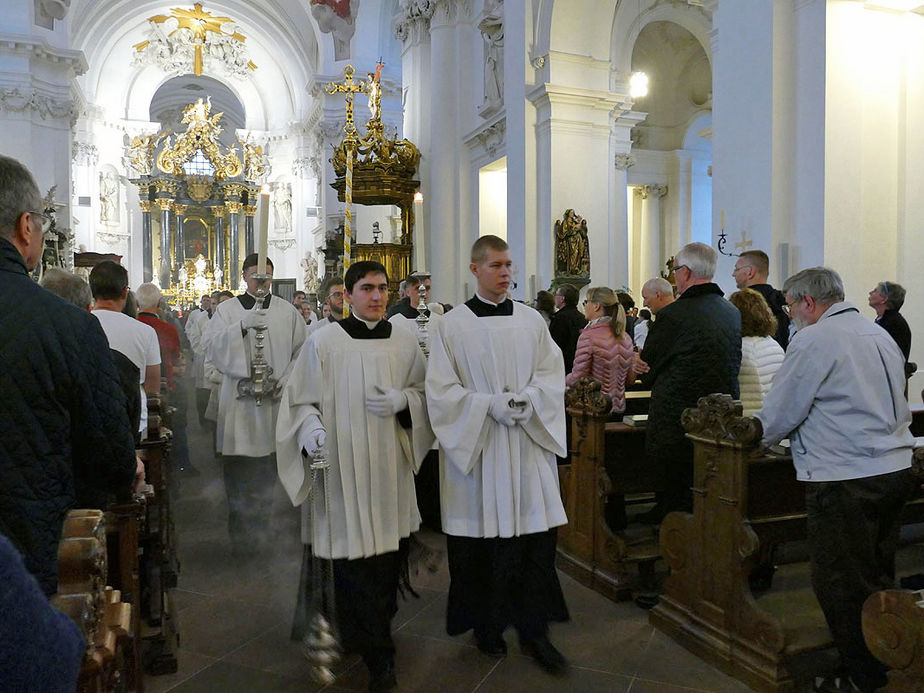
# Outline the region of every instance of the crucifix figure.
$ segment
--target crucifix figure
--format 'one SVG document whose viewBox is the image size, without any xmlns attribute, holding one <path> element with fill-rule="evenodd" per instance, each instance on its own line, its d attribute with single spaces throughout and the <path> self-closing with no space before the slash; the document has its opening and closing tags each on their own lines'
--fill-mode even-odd
<svg viewBox="0 0 924 693">
<path fill-rule="evenodd" d="M 344 127 L 344 131 L 349 139 L 353 139 L 356 134 L 356 129 L 353 117 L 353 95 L 359 93 L 365 93 L 369 86 L 363 83 L 355 83 L 353 79 L 354 69 L 352 65 L 347 65 L 344 69 L 345 79 L 343 83 L 329 82 L 326 88 L 327 93 L 332 95 L 336 93 L 344 93 L 346 101 L 346 123 Z"/>
<path fill-rule="evenodd" d="M 746 232 L 742 231 L 741 237 L 741 241 L 735 244 L 735 250 L 739 250 L 741 252 L 748 250 L 753 245 L 752 241 L 746 238 Z"/>
</svg>

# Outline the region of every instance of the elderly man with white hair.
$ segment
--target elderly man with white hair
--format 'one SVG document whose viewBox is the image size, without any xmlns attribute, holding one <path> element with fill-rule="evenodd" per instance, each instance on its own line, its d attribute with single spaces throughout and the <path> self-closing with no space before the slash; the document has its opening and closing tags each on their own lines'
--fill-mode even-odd
<svg viewBox="0 0 924 693">
<path fill-rule="evenodd" d="M 703 243 L 686 244 L 674 257 L 673 269 L 678 293 L 677 300 L 659 308 L 656 321 L 652 324 L 641 355 L 642 369 L 647 365 L 649 371 L 641 378 L 652 390 L 646 434 L 646 450 L 659 469 L 662 479 L 662 488 L 655 508 L 642 517 L 643 521 L 657 524 L 670 511 L 692 509 L 693 449 L 679 420 L 684 409 L 696 406 L 699 398 L 712 393 L 725 393 L 737 398 L 739 394 L 738 375 L 741 359 L 741 319 L 738 310 L 723 298 L 723 292 L 712 280 L 716 268 L 717 252 Z"/>
<path fill-rule="evenodd" d="M 862 606 L 871 593 L 893 587 L 901 510 L 915 488 L 910 470 L 914 440 L 909 428 L 911 416 L 905 396 L 904 356 L 888 333 L 860 314 L 856 306 L 844 300 L 844 285 L 835 270 L 815 266 L 794 275 L 784 282 L 785 308 L 797 328 L 761 410 L 754 415 L 763 426 L 763 442 L 768 445 L 789 437 L 797 478 L 805 483 L 808 538 L 813 587 L 839 651 L 846 676 L 817 681 L 815 691 L 873 691 L 886 683 L 885 667 L 872 656 L 865 643 L 861 625 Z"/>
</svg>

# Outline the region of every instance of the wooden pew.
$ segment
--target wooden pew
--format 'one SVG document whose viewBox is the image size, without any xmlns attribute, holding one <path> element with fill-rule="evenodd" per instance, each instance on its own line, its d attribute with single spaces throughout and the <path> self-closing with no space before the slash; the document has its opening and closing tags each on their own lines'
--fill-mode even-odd
<svg viewBox="0 0 924 693">
<path fill-rule="evenodd" d="M 154 489 L 153 495 L 145 504 L 144 530 L 140 536 L 142 555 L 139 590 L 143 637 L 143 659 L 145 671 L 154 675 L 177 672 L 178 633 L 171 591 L 176 586 L 179 569 L 170 500 L 170 453 L 172 434 L 163 424 L 162 412 L 166 406 L 161 396 L 151 395 L 148 401 L 148 436 L 139 446 L 138 455 L 144 461 L 147 481 Z"/>
<path fill-rule="evenodd" d="M 661 525 L 660 540 L 661 551 L 671 570 L 659 604 L 649 613 L 650 622 L 702 658 L 761 692 L 793 692 L 795 683 L 785 664 L 790 657 L 830 645 L 830 636 L 819 606 L 810 590 L 783 599 L 771 591 L 755 599 L 747 580 L 767 545 L 805 538 L 804 486 L 796 480 L 791 458 L 787 455 L 759 454 L 760 431 L 755 419 L 741 416 L 741 406 L 727 395 L 711 395 L 701 399 L 697 408 L 684 411 L 682 421 L 695 448 L 694 469 L 694 513 L 670 513 Z M 907 506 L 902 520 L 906 523 L 924 521 L 924 505 L 919 497 Z"/>
<path fill-rule="evenodd" d="M 107 560 L 105 520 L 101 510 L 71 510 L 64 523 L 58 557 L 58 592 L 50 602 L 75 621 L 86 639 L 88 647 L 78 680 L 77 690 L 81 693 L 100 693 L 126 689 L 125 684 L 130 678 L 132 637 L 131 606 L 122 602 L 120 592 L 107 585 Z"/>
<path fill-rule="evenodd" d="M 558 532 L 558 566 L 583 584 L 615 600 L 628 599 L 634 589 L 649 578 L 651 564 L 659 555 L 656 537 L 651 527 L 634 528 L 631 532 L 612 532 L 606 522 L 604 512 L 607 497 L 616 494 L 651 493 L 657 486 L 644 455 L 644 429 L 609 421 L 610 398 L 601 391 L 599 382 L 591 378 L 583 378 L 566 392 L 566 407 L 571 423 L 569 463 L 559 466 L 562 497 L 569 522 Z M 634 579 L 636 566 L 641 570 L 641 580 Z"/>
<path fill-rule="evenodd" d="M 872 654 L 889 668 L 887 685 L 880 689 L 881 693 L 916 693 L 924 690 L 924 591 L 896 590 L 886 590 L 871 595 L 864 604 L 862 615 L 862 624 L 865 641 Z M 918 478 L 924 480 L 924 448 L 917 448 L 913 454 L 912 469 Z"/>
<path fill-rule="evenodd" d="M 880 693 L 919 693 L 924 690 L 924 591 L 886 590 L 871 595 L 864 604 L 862 615 L 862 624 L 864 637 L 871 653 L 890 668 L 887 685 L 880 689 Z"/>
</svg>

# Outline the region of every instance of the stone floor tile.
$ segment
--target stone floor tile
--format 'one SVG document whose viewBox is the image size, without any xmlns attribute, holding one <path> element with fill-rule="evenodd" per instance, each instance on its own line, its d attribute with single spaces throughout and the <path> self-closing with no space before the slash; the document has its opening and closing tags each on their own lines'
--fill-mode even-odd
<svg viewBox="0 0 924 693">
<path fill-rule="evenodd" d="M 695 682 L 698 690 L 711 691 L 720 691 L 724 693 L 745 693 L 751 690 L 748 686 L 725 674 L 690 652 L 661 632 L 654 630 L 635 674 L 637 678 L 650 681 L 690 687 Z"/>
<path fill-rule="evenodd" d="M 298 680 L 224 661 L 218 661 L 170 690 L 170 693 L 310 693 L 319 689 L 308 681 Z"/>
<path fill-rule="evenodd" d="M 251 640 L 222 658 L 221 660 L 302 681 L 312 681 L 312 667 L 304 654 L 302 644 L 291 640 L 289 624 L 284 624 L 269 630 Z M 351 656 L 340 661 L 333 668 L 335 673 L 342 674 L 354 666 L 360 661 L 358 656 Z"/>
<path fill-rule="evenodd" d="M 516 648 L 512 646 L 511 653 L 495 667 L 475 691 L 479 693 L 539 693 L 543 692 L 622 693 L 628 692 L 631 678 L 626 676 L 572 666 L 562 675 L 554 676 L 545 672 L 529 657 L 513 653 Z"/>
<path fill-rule="evenodd" d="M 183 612 L 179 627 L 182 647 L 197 653 L 220 658 L 277 625 L 281 622 L 280 614 L 263 605 L 217 598 L 208 598 L 199 606 L 190 608 Z"/>
<path fill-rule="evenodd" d="M 402 633 L 397 633 L 394 638 L 396 649 L 396 674 L 399 684 L 398 691 L 418 691 L 428 693 L 437 690 L 441 693 L 468 693 L 475 690 L 498 663 L 497 659 L 489 658 L 477 651 L 474 647 Z M 334 685 L 351 690 L 365 690 L 368 684 L 368 671 L 364 665 L 360 664 L 338 678 Z"/>
<path fill-rule="evenodd" d="M 178 669 L 177 673 L 154 676 L 147 676 L 144 683 L 146 693 L 164 693 L 171 690 L 176 686 L 195 675 L 217 661 L 216 658 L 200 654 L 181 648 L 177 651 Z"/>
</svg>

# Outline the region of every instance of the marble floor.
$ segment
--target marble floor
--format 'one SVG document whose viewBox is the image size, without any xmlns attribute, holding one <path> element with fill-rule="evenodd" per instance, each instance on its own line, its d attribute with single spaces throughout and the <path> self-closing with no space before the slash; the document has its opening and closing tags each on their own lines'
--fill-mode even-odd
<svg viewBox="0 0 924 693">
<path fill-rule="evenodd" d="M 272 555 L 259 560 L 231 560 L 226 531 L 226 505 L 221 472 L 209 453 L 209 442 L 192 415 L 189 430 L 191 456 L 200 475 L 177 475 L 174 509 L 181 563 L 179 587 L 174 594 L 180 633 L 179 670 L 176 674 L 145 678 L 147 692 L 204 693 L 339 691 L 365 691 L 368 683 L 365 667 L 356 657 L 340 663 L 336 683 L 325 688 L 313 684 L 299 644 L 288 639 L 298 584 L 301 550 L 298 538 L 298 517 L 278 485 L 273 510 L 274 549 Z M 746 692 L 751 689 L 700 660 L 648 624 L 647 613 L 632 603 L 613 603 L 562 574 L 562 582 L 572 617 L 569 623 L 551 625 L 550 637 L 571 662 L 566 676 L 550 677 L 519 651 L 513 631 L 506 633 L 511 652 L 504 660 L 490 659 L 476 649 L 471 635 L 451 637 L 445 633 L 444 620 L 448 583 L 446 566 L 433 573 L 419 574 L 412 581 L 421 598 L 402 602 L 394 623 L 399 691 L 479 692 L 504 691 L 604 691 L 616 693 Z"/>
</svg>

